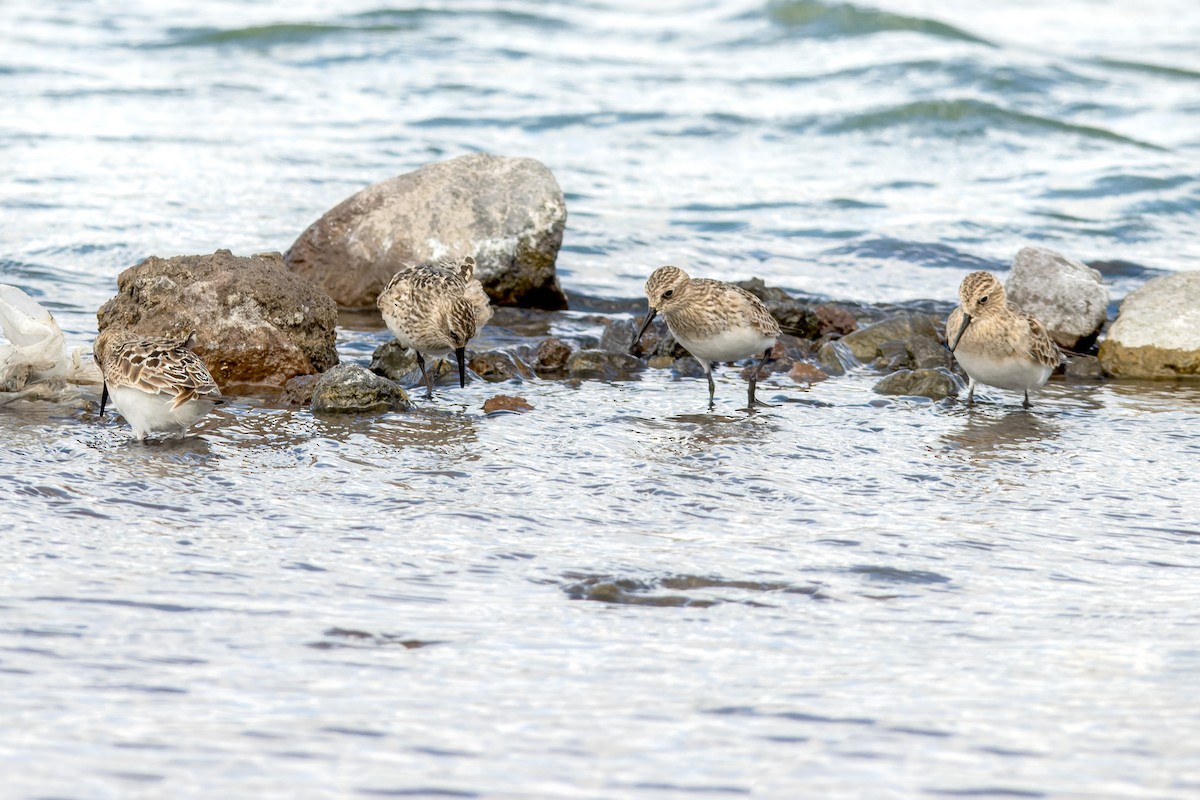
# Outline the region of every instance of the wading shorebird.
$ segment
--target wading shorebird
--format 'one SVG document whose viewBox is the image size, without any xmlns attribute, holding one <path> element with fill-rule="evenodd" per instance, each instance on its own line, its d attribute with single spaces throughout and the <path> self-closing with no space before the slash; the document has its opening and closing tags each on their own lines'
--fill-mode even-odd
<svg viewBox="0 0 1200 800">
<path fill-rule="evenodd" d="M 946 323 L 947 345 L 969 378 L 967 405 L 972 404 L 976 382 L 1008 390 L 1024 392 L 1023 407 L 1030 408 L 1029 390 L 1042 386 L 1063 359 L 1063 355 L 1039 320 L 1007 301 L 1005 289 L 998 279 L 990 273 L 979 271 L 966 275 L 959 288 L 960 305 L 951 312 Z"/>
<path fill-rule="evenodd" d="M 405 268 L 397 272 L 381 293 L 377 302 L 387 326 L 401 345 L 414 351 L 427 389 L 427 399 L 433 399 L 433 379 L 426 367 L 425 356 L 442 360 L 454 353 L 459 367 L 460 388 L 466 385 L 465 346 L 491 318 L 493 311 L 480 282 L 474 276 L 476 261 L 472 256 L 456 260 L 444 260 Z"/>
<path fill-rule="evenodd" d="M 167 433 L 182 437 L 189 428 L 210 412 L 221 399 L 220 391 L 201 358 L 192 351 L 197 333 L 193 330 L 183 339 L 166 337 L 129 337 L 111 344 L 102 333 L 94 350 L 102 372 L 103 382 L 99 414 L 103 416 L 110 395 L 114 405 L 130 425 L 137 440 L 144 441 L 149 433 Z"/>
<path fill-rule="evenodd" d="M 747 411 L 757 406 L 770 406 L 755 399 L 757 378 L 782 330 L 759 298 L 736 286 L 712 279 L 692 279 L 682 270 L 673 266 L 664 266 L 655 270 L 646 281 L 645 288 L 650 310 L 634 342 L 635 347 L 657 314 L 661 312 L 673 337 L 699 361 L 706 374 L 709 390 L 709 411 L 715 406 L 715 385 L 712 373 L 713 362 L 726 362 L 754 356 L 761 356 L 749 380 Z"/>
</svg>

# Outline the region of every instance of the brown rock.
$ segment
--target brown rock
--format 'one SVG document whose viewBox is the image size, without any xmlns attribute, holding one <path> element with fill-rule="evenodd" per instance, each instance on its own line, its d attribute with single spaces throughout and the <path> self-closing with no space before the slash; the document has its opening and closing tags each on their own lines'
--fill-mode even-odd
<svg viewBox="0 0 1200 800">
<path fill-rule="evenodd" d="M 534 410 L 525 398 L 517 396 L 501 395 L 496 395 L 486 400 L 483 405 L 483 412 L 490 413 L 501 411 L 509 411 L 522 413 Z"/>
<path fill-rule="evenodd" d="M 811 384 L 828 379 L 829 375 L 818 367 L 812 364 L 799 361 L 794 363 L 787 376 L 799 383 Z"/>
<path fill-rule="evenodd" d="M 542 341 L 538 346 L 535 367 L 538 371 L 558 371 L 564 369 L 571 354 L 571 349 L 569 345 L 558 338 L 551 337 Z"/>
<path fill-rule="evenodd" d="M 820 336 L 831 334 L 846 335 L 858 329 L 857 319 L 847 310 L 839 306 L 831 305 L 820 305 L 814 309 L 818 322 Z"/>
<path fill-rule="evenodd" d="M 566 221 L 565 197 L 548 168 L 533 159 L 474 154 L 436 163 L 367 187 L 333 208 L 302 233 L 285 256 L 289 268 L 321 285 L 340 306 L 350 308 L 373 307 L 381 289 L 401 267 L 443 257 L 474 256 L 478 264 L 476 275 L 495 304 L 552 309 L 566 308 L 566 299 L 556 278 L 555 263 Z"/>
<path fill-rule="evenodd" d="M 200 355 L 224 394 L 278 393 L 292 377 L 322 372 L 339 362 L 335 349 L 336 305 L 321 290 L 286 269 L 278 252 L 239 258 L 226 249 L 208 255 L 180 256 L 164 259 L 153 256 L 119 274 L 118 293 L 98 310 L 99 342 L 130 335 L 180 336 L 193 329 L 197 332 L 196 354 Z"/>
<path fill-rule="evenodd" d="M 294 377 L 286 382 L 280 401 L 283 405 L 296 406 L 302 406 L 310 403 L 317 383 L 320 376 L 315 374 Z"/>
</svg>

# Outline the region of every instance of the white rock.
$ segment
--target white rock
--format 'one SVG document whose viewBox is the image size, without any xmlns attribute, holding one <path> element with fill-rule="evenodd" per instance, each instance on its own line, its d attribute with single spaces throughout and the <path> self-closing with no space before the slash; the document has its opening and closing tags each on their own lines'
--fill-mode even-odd
<svg viewBox="0 0 1200 800">
<path fill-rule="evenodd" d="M 1152 279 L 1124 299 L 1119 314 L 1101 345 L 1099 356 L 1104 370 L 1110 374 L 1129 378 L 1171 378 L 1200 375 L 1200 270 L 1173 274 Z"/>
<path fill-rule="evenodd" d="M 1082 263 L 1045 248 L 1025 247 L 1018 252 L 1005 287 L 1010 301 L 1042 322 L 1058 345 L 1068 349 L 1079 349 L 1090 344 L 1105 323 L 1109 301 L 1109 290 L 1102 282 L 1100 273 Z"/>
</svg>

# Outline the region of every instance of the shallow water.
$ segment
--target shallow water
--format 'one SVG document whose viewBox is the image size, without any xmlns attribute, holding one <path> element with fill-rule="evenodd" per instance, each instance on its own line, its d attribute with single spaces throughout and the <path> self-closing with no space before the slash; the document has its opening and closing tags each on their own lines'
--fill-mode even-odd
<svg viewBox="0 0 1200 800">
<path fill-rule="evenodd" d="M 0 753 L 7 797 L 914 797 L 1193 798 L 1200 790 L 1200 647 L 1197 643 L 1200 385 L 1052 381 L 1026 413 L 1012 394 L 990 390 L 976 409 L 875 396 L 869 371 L 804 388 L 776 375 L 759 390 L 776 407 L 750 417 L 737 412 L 745 386 L 726 368 L 710 415 L 703 381 L 647 370 L 638 381 L 447 386 L 414 413 L 331 420 L 244 400 L 223 406 L 193 439 L 141 445 L 79 404 L 0 407 L 0 482 L 8 568 L 0 574 Z M 948 300 L 967 270 L 1003 267 L 1021 244 L 1043 243 L 1103 266 L 1116 299 L 1157 272 L 1200 267 L 1197 169 L 1200 12 L 1183 0 L 1144 10 L 1075 1 L 1055 5 L 897 2 L 876 7 L 813 3 L 483 3 L 386 8 L 373 3 L 133 4 L 4 3 L 0 36 L 2 281 L 19 285 L 53 310 L 74 344 L 88 343 L 119 271 L 149 254 L 282 249 L 316 216 L 364 184 L 474 149 L 537 157 L 551 166 L 567 194 L 570 218 L 559 270 L 569 292 L 630 299 L 652 267 L 667 260 L 731 280 L 756 275 L 797 292 L 860 301 Z M 386 333 L 357 316 L 338 335 L 342 359 L 364 363 Z M 531 413 L 483 415 L 482 402 L 499 391 L 528 398 Z M 596 332 L 582 311 L 553 318 L 554 334 Z M 479 345 L 514 341 L 497 327 Z"/>
</svg>

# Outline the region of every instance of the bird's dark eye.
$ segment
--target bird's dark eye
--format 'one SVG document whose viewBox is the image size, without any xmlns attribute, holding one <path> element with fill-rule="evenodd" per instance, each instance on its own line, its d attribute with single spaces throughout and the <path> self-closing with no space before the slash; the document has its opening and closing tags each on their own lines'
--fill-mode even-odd
<svg viewBox="0 0 1200 800">
<path fill-rule="evenodd" d="M 662 293 L 662 299 L 668 299 L 672 297 L 674 293 L 674 289 L 669 289 Z"/>
<path fill-rule="evenodd" d="M 978 301 L 980 305 L 986 304 L 988 300 L 989 299 L 987 295 L 983 295 Z"/>
</svg>

